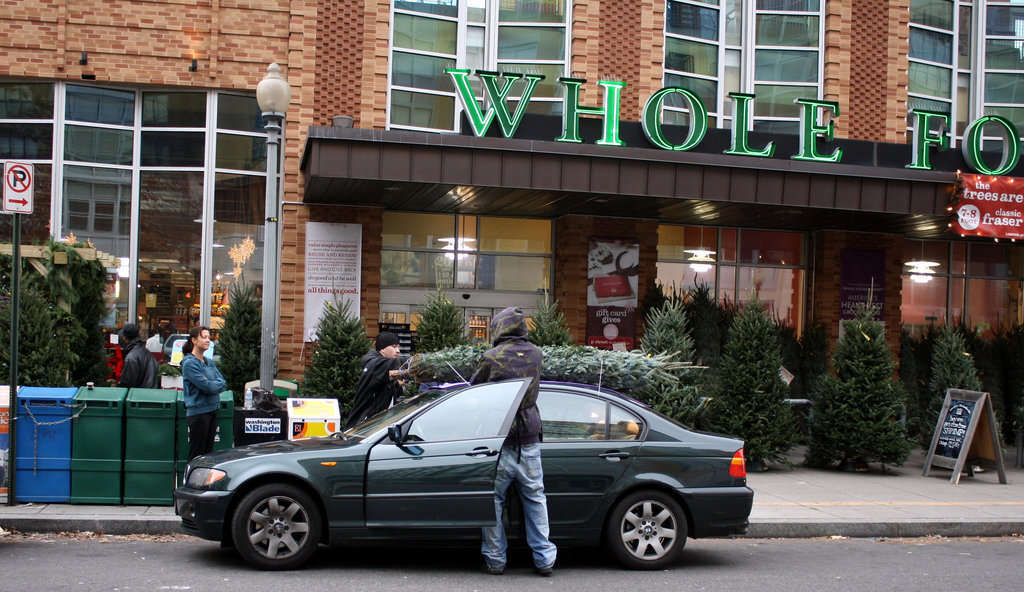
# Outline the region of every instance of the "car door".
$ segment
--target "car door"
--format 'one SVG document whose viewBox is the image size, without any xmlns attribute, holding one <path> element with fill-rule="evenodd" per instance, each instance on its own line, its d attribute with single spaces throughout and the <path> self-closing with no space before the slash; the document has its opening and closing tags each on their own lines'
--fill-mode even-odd
<svg viewBox="0 0 1024 592">
<path fill-rule="evenodd" d="M 543 426 L 542 459 L 550 522 L 553 528 L 572 527 L 574 532 L 580 533 L 580 528 L 593 527 L 600 528 L 604 513 L 599 513 L 609 491 L 613 490 L 641 448 L 644 425 L 639 417 L 625 409 L 604 399 L 581 392 L 542 387 L 538 400 Z"/>
<path fill-rule="evenodd" d="M 458 392 L 398 426 L 405 436 L 400 444 L 386 437 L 370 450 L 367 465 L 365 502 L 367 526 L 411 528 L 426 527 L 462 527 L 494 524 L 494 481 L 498 456 L 515 414 L 529 384 L 529 380 L 517 379 L 472 386 Z"/>
</svg>

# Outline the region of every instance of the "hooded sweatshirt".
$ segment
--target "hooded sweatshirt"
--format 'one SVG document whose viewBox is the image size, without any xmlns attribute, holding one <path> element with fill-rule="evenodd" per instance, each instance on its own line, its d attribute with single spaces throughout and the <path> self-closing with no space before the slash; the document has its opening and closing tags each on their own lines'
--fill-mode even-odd
<svg viewBox="0 0 1024 592">
<path fill-rule="evenodd" d="M 542 359 L 542 353 L 540 349 L 527 341 L 528 329 L 523 311 L 517 307 L 509 307 L 496 314 L 491 323 L 492 347 L 483 354 L 480 362 L 470 382 L 474 384 L 517 378 L 533 378 L 517 412 L 504 445 L 514 447 L 538 443 L 541 439 L 541 420 L 539 410 L 536 404 Z"/>
</svg>

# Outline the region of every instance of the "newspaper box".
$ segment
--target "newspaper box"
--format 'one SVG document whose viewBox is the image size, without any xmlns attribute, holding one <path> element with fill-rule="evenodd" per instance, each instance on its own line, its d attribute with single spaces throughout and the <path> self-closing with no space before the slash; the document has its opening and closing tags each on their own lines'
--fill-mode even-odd
<svg viewBox="0 0 1024 592">
<path fill-rule="evenodd" d="M 287 407 L 289 426 L 289 439 L 296 439 L 312 437 L 325 437 L 341 430 L 340 412 L 337 400 L 332 398 L 289 398 Z"/>
</svg>

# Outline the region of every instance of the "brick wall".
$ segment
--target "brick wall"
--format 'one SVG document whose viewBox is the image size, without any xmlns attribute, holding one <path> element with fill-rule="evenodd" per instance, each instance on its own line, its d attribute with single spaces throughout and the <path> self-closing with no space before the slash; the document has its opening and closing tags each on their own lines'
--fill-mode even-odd
<svg viewBox="0 0 1024 592">
<path fill-rule="evenodd" d="M 640 247 L 638 290 L 638 304 L 643 302 L 646 287 L 656 278 L 657 244 L 657 222 L 652 220 L 642 220 L 576 216 L 566 216 L 555 220 L 555 280 L 553 293 L 572 333 L 574 343 L 582 345 L 586 343 L 588 263 L 589 241 L 591 237 L 611 239 L 638 239 Z M 638 318 L 638 340 L 640 336 L 640 319 Z"/>
<path fill-rule="evenodd" d="M 305 286 L 304 282 L 305 266 L 306 222 L 315 222 L 360 224 L 362 228 L 362 255 L 360 315 L 365 320 L 369 336 L 376 337 L 379 316 L 382 221 L 382 208 L 285 204 L 282 220 L 281 300 L 280 306 L 279 378 L 300 379 L 312 353 L 309 344 L 304 343 Z"/>
<path fill-rule="evenodd" d="M 831 231 L 819 231 L 812 235 L 814 257 L 813 268 L 818 271 L 811 276 L 812 308 L 808 317 L 811 321 L 820 321 L 825 325 L 829 342 L 833 347 L 839 336 L 840 308 L 841 254 L 844 249 L 885 250 L 884 324 L 886 340 L 894 354 L 898 354 L 901 321 L 900 308 L 902 284 L 902 237 L 898 235 Z"/>
</svg>

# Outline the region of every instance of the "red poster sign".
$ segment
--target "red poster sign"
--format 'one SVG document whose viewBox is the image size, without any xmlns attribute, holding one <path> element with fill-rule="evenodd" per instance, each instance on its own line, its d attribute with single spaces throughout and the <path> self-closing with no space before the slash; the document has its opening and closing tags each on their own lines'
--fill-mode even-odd
<svg viewBox="0 0 1024 592">
<path fill-rule="evenodd" d="M 955 209 L 951 227 L 953 231 L 964 235 L 1013 239 L 1024 238 L 1024 179 L 1019 178 L 962 174 L 961 179 L 963 190 Z"/>
</svg>

